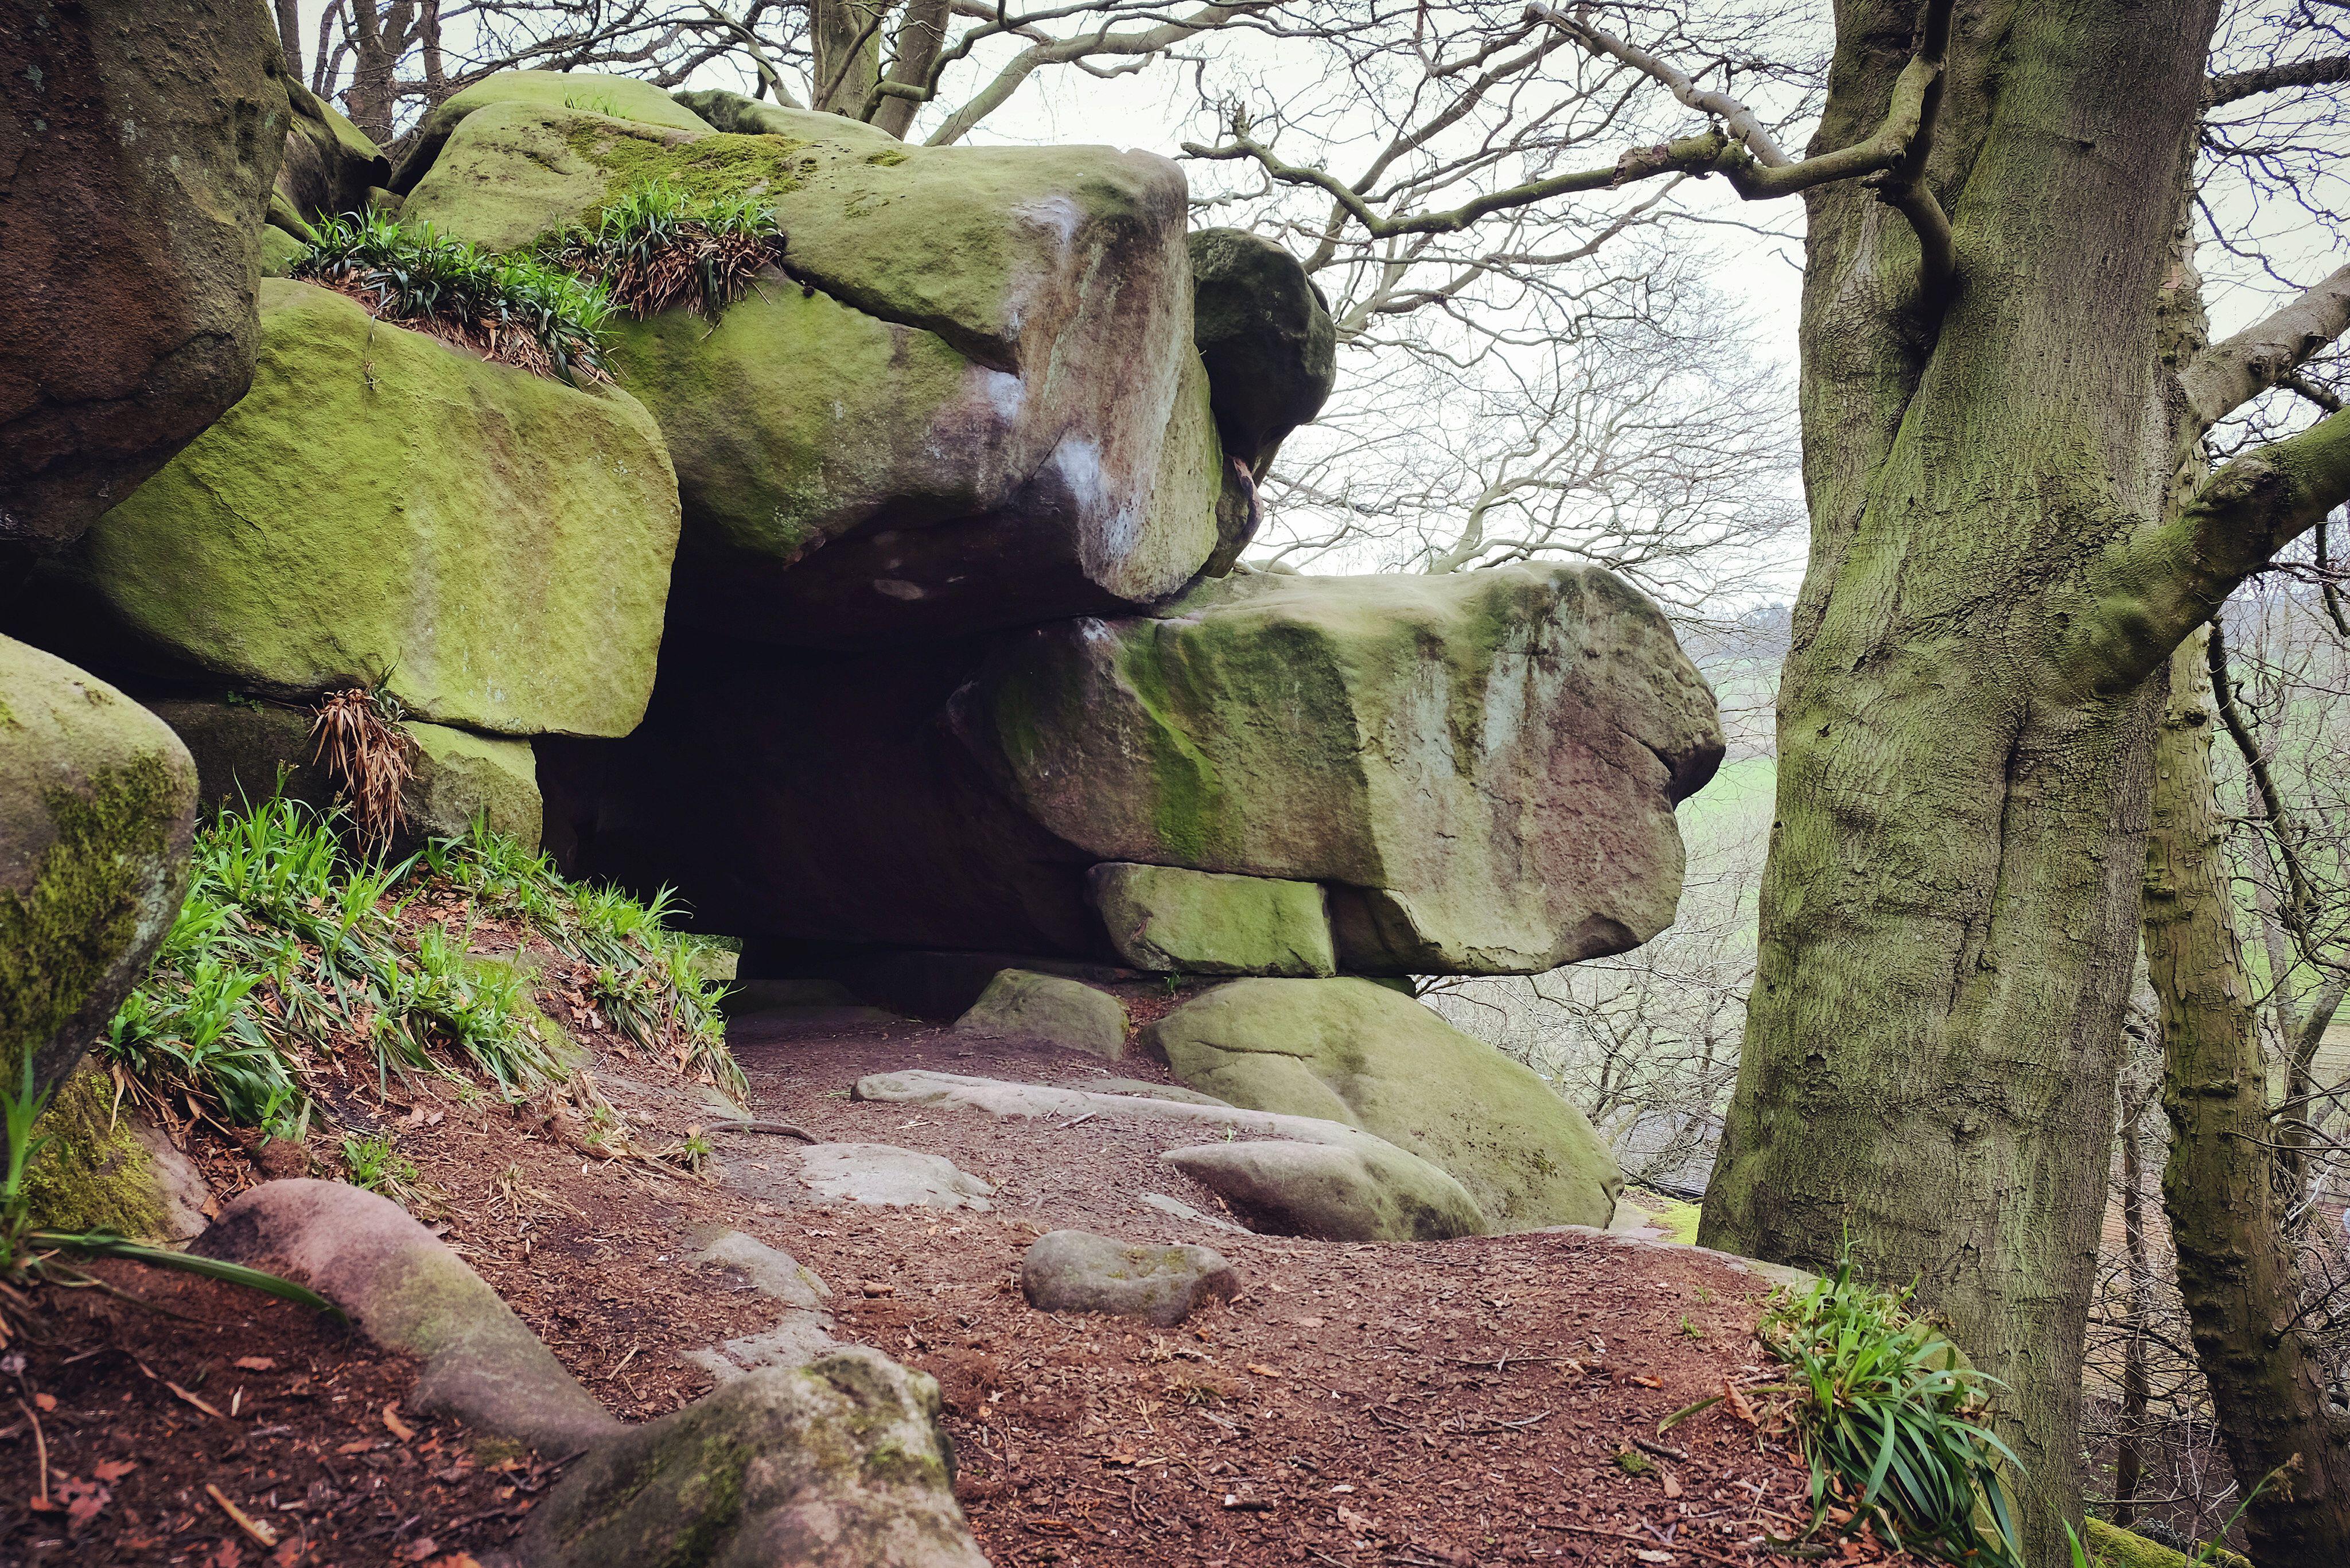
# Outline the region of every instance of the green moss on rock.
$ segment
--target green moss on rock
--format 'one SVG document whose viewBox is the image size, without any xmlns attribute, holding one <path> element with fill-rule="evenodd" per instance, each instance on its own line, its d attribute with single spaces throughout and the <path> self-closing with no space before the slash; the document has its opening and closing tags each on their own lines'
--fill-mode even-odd
<svg viewBox="0 0 2350 1568">
<path fill-rule="evenodd" d="M 1527 1068 L 1451 1026 L 1419 1002 L 1364 981 L 1255 979 L 1222 985 L 1180 1006 L 1143 1032 L 1137 1043 L 1166 1061 L 1180 1082 L 1240 1106 L 1336 1121 L 1367 1131 L 1437 1166 L 1460 1181 L 1498 1231 L 1521 1231 L 1559 1224 L 1607 1225 L 1623 1182 L 1618 1165 L 1582 1115 Z"/>
<path fill-rule="evenodd" d="M 611 389 L 586 391 L 472 357 L 425 335 L 374 320 L 352 300 L 313 285 L 269 280 L 263 285 L 264 348 L 252 392 L 173 462 L 102 519 L 68 558 L 47 569 L 56 634 L 121 639 L 247 689 L 290 698 L 379 680 L 420 719 L 497 733 L 626 734 L 640 719 L 650 694 L 678 526 L 675 478 L 653 421 L 631 397 Z"/>
<path fill-rule="evenodd" d="M 196 771 L 185 750 L 164 724 L 113 688 L 54 657 L 0 637 L 0 681 L 13 721 L 0 729 L 0 1071 L 13 1086 L 29 1053 L 38 1086 L 51 1090 L 62 1080 L 140 973 L 180 906 L 192 821 Z"/>
<path fill-rule="evenodd" d="M 47 1139 L 26 1175 L 30 1219 L 41 1228 L 74 1231 L 103 1229 L 136 1238 L 160 1238 L 166 1229 L 166 1206 L 154 1180 L 150 1155 L 127 1120 L 115 1114 L 109 1077 L 86 1067 L 63 1083 L 38 1127 L 38 1136 Z"/>
</svg>

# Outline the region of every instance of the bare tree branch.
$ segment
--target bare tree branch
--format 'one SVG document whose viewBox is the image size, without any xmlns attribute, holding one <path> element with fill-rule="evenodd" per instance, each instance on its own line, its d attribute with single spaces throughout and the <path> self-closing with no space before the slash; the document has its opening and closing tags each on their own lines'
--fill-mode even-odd
<svg viewBox="0 0 2350 1568">
<path fill-rule="evenodd" d="M 2262 94 L 2295 88 L 2350 82 L 2350 57 L 2329 57 L 2276 65 L 2235 72 L 2213 78 L 2207 83 L 2204 101 L 2208 107 L 2220 107 Z"/>
<path fill-rule="evenodd" d="M 2272 387 L 2282 385 L 2304 364 L 2350 329 L 2350 265 L 2345 265 L 2262 320 L 2198 354 L 2180 375 L 2181 387 L 2197 424 L 2189 436 L 2195 441 L 2234 410 Z"/>
</svg>

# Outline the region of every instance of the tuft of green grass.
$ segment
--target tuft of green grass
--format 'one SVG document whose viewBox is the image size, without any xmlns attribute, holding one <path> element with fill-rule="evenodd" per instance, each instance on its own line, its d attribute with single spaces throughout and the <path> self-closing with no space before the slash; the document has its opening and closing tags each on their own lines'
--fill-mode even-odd
<svg viewBox="0 0 2350 1568">
<path fill-rule="evenodd" d="M 466 895 L 474 913 L 518 916 L 558 948 L 592 965 L 614 1022 L 644 1049 L 740 1097 L 744 1080 L 724 1044 L 717 987 L 691 967 L 691 940 L 670 928 L 675 903 L 666 893 L 645 905 L 615 891 L 568 885 L 549 862 L 475 822 L 464 838 L 430 840 L 417 856 L 394 863 L 350 857 L 338 830 L 341 815 L 276 796 L 249 809 L 224 809 L 196 835 L 190 890 L 145 981 L 113 1015 L 100 1048 L 144 1095 L 191 1095 L 227 1123 L 300 1136 L 312 1116 L 311 1082 L 336 1052 L 359 1045 L 370 1054 L 379 1083 L 423 1073 L 463 1083 L 474 1073 L 514 1099 L 567 1075 L 532 1026 L 536 1012 L 525 977 L 509 965 L 470 953 L 467 932 L 401 919 L 414 893 L 443 881 Z"/>
<path fill-rule="evenodd" d="M 390 1134 L 380 1133 L 363 1136 L 347 1133 L 342 1143 L 342 1158 L 350 1185 L 399 1199 L 414 1188 L 420 1175 L 412 1163 L 398 1154 Z"/>
<path fill-rule="evenodd" d="M 2022 1568 L 2023 1559 L 2000 1466 L 2020 1467 L 2012 1452 L 1983 1424 L 1995 1380 L 1964 1365 L 1950 1343 L 1907 1310 L 1910 1292 L 1889 1294 L 1864 1284 L 1847 1256 L 1833 1274 L 1801 1294 L 1782 1294 L 1765 1314 L 1761 1331 L 1764 1343 L 1793 1376 L 1773 1392 L 1784 1397 L 1810 1467 L 1814 1530 L 1828 1520 L 1832 1503 L 1851 1509 L 1849 1529 L 1870 1521 L 1895 1545 L 1988 1568 Z"/>
<path fill-rule="evenodd" d="M 529 254 L 494 254 L 472 244 L 441 237 L 427 224 L 411 229 L 379 213 L 368 210 L 320 221 L 316 242 L 293 264 L 293 276 L 315 280 L 356 298 L 379 318 L 421 329 L 476 350 L 488 358 L 543 375 L 571 379 L 607 380 L 600 334 L 613 313 L 610 299 L 596 284 Z"/>
<path fill-rule="evenodd" d="M 699 195 L 658 177 L 631 185 L 606 203 L 588 223 L 569 228 L 540 246 L 545 259 L 603 288 L 619 307 L 639 320 L 677 305 L 687 305 L 712 321 L 750 289 L 759 270 L 782 259 L 785 237 L 769 205 L 754 195 Z"/>
</svg>

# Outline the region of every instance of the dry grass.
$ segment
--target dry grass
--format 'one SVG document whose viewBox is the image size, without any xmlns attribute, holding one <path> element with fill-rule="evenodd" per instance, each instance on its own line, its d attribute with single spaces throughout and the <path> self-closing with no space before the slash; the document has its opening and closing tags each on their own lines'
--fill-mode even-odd
<svg viewBox="0 0 2350 1568">
<path fill-rule="evenodd" d="M 412 743 L 400 730 L 389 699 L 356 687 L 327 696 L 317 711 L 311 732 L 315 759 L 349 798 L 353 826 L 363 849 L 386 849 L 405 823 L 401 792 L 411 773 Z"/>
</svg>

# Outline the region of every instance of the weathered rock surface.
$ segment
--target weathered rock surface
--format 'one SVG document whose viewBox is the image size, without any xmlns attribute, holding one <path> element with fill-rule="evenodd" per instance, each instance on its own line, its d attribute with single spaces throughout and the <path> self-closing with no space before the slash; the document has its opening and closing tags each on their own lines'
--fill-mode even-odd
<svg viewBox="0 0 2350 1568">
<path fill-rule="evenodd" d="M 1116 997 L 1081 981 L 1016 968 L 1001 971 L 976 1002 L 955 1022 L 957 1032 L 1035 1038 L 1115 1059 L 1124 1052 L 1128 1027 L 1125 1011 Z"/>
<path fill-rule="evenodd" d="M 1193 871 L 1175 867 L 1110 863 L 1093 867 L 1087 877 L 1088 895 L 1102 918 L 1112 945 L 1126 961 L 1142 969 L 1200 974 L 1329 976 L 1336 971 L 1325 890 L 1315 883 Z"/>
<path fill-rule="evenodd" d="M 317 97 L 298 82 L 286 82 L 290 109 L 283 159 L 274 189 L 293 218 L 304 224 L 366 209 L 371 189 L 389 185 L 392 166 L 380 148 L 331 104 Z"/>
<path fill-rule="evenodd" d="M 810 1145 L 799 1150 L 803 1183 L 824 1199 L 876 1206 L 987 1210 L 993 1188 L 986 1181 L 960 1169 L 943 1156 L 880 1144 L 832 1143 Z"/>
<path fill-rule="evenodd" d="M 316 762 L 308 712 L 274 702 L 185 698 L 151 698 L 146 705 L 181 737 L 197 765 L 200 812 L 264 801 L 276 792 L 324 811 L 333 805 L 337 792 L 333 782 Z M 411 743 L 410 779 L 402 793 L 407 825 L 403 846 L 429 836 L 462 836 L 477 813 L 494 828 L 535 851 L 541 839 L 543 811 L 530 742 L 411 721 L 400 726 Z"/>
<path fill-rule="evenodd" d="M 411 192 L 436 162 L 452 133 L 468 118 L 481 109 L 514 103 L 686 130 L 708 130 L 708 123 L 662 89 L 637 78 L 592 73 L 513 70 L 495 73 L 466 87 L 434 107 L 420 122 L 395 175 L 388 182 L 391 190 L 403 195 Z"/>
<path fill-rule="evenodd" d="M 276 32 L 259 0 L 174 8 L 115 0 L 82 0 L 81 4 L 23 3 L 0 12 L 0 557 L 54 547 L 74 537 L 231 406 L 250 383 L 259 335 L 253 298 L 259 237 L 282 151 L 287 110 Z"/>
<path fill-rule="evenodd" d="M 1460 1180 L 1496 1231 L 1523 1231 L 1560 1224 L 1608 1225 L 1623 1179 L 1617 1161 L 1583 1116 L 1525 1066 L 1452 1026 L 1418 1002 L 1366 981 L 1251 979 L 1222 985 L 1180 1005 L 1137 1036 L 1140 1048 L 1165 1060 L 1179 1080 L 1239 1106 L 1336 1121 L 1367 1131 L 1438 1166 Z"/>
<path fill-rule="evenodd" d="M 637 1568 L 687 1563 L 727 1568 L 787 1563 L 810 1568 L 986 1568 L 953 1499 L 951 1458 L 936 1383 L 859 1345 L 839 1350 L 799 1369 L 762 1371 L 736 1379 L 685 1410 L 629 1431 L 583 1458 L 532 1514 L 519 1555 L 536 1568 Z"/>
<path fill-rule="evenodd" d="M 1030 1305 L 1045 1312 L 1080 1312 L 1134 1317 L 1165 1328 L 1183 1321 L 1203 1300 L 1212 1297 L 1229 1299 L 1239 1292 L 1239 1276 L 1227 1259 L 1209 1249 L 1194 1245 L 1136 1244 L 1075 1230 L 1057 1230 L 1040 1237 L 1024 1252 L 1021 1272 L 1022 1290 Z"/>
<path fill-rule="evenodd" d="M 1298 260 L 1277 244 L 1244 230 L 1197 229 L 1187 237 L 1194 278 L 1194 339 L 1210 377 L 1212 406 L 1224 449 L 1261 477 L 1289 431 L 1315 418 L 1334 388 L 1336 364 L 1336 329 L 1323 296 Z"/>
<path fill-rule="evenodd" d="M 40 576 L 39 636 L 60 645 L 100 644 L 172 674 L 192 669 L 256 691 L 291 698 L 380 680 L 418 719 L 499 733 L 626 734 L 639 720 L 650 694 L 677 529 L 674 480 L 656 429 L 639 404 L 617 389 L 583 390 L 467 355 L 432 337 L 374 320 L 352 300 L 313 285 L 271 280 L 262 284 L 263 352 L 251 393 Z"/>
<path fill-rule="evenodd" d="M 26 1174 L 27 1216 L 38 1228 L 65 1231 L 109 1231 L 130 1237 L 172 1242 L 188 1240 L 206 1229 L 203 1208 L 210 1199 L 209 1189 L 191 1160 L 133 1109 L 114 1105 L 115 1083 L 98 1064 L 87 1061 L 57 1090 L 39 1126 L 44 1143 Z"/>
<path fill-rule="evenodd" d="M 1721 743 L 1712 698 L 1655 607 L 1605 573 L 1568 567 L 1516 567 L 1435 578 L 1242 576 L 1206 584 L 1149 616 L 1067 621 L 972 643 L 860 655 L 765 651 L 674 638 L 662 649 L 664 680 L 641 731 L 615 747 L 539 748 L 542 783 L 571 868 L 646 889 L 671 882 L 714 928 L 762 939 L 983 950 L 1104 961 L 1118 951 L 1086 883 L 1094 864 L 1127 862 L 1318 884 L 1328 889 L 1337 968 L 1359 974 L 1534 971 L 1637 944 L 1671 919 L 1683 862 L 1673 805 L 1709 778 Z"/>
<path fill-rule="evenodd" d="M 1534 972 L 1638 945 L 1672 919 L 1684 861 L 1672 805 L 1711 778 L 1723 746 L 1713 699 L 1656 607 L 1603 571 L 1559 566 L 1444 576 L 1329 578 L 1249 574 L 1206 583 L 1149 618 L 1051 625 L 1008 639 L 953 705 L 958 731 L 1030 819 L 1099 860 L 1148 862 L 1327 884 L 1340 967 L 1361 973 Z"/>
<path fill-rule="evenodd" d="M 485 736 L 441 725 L 409 722 L 400 726 L 414 745 L 411 776 L 401 794 L 407 832 L 411 837 L 463 837 L 477 815 L 490 827 L 535 853 L 541 841 L 543 812 L 531 744 L 525 740 Z"/>
<path fill-rule="evenodd" d="M 346 1183 L 307 1179 L 269 1181 L 238 1195 L 193 1249 L 203 1255 L 268 1269 L 307 1285 L 340 1308 L 373 1343 L 420 1359 L 415 1407 L 425 1414 L 449 1412 L 484 1430 L 556 1455 L 614 1438 L 622 1429 L 476 1273 L 396 1202 Z"/>
<path fill-rule="evenodd" d="M 1230 1201 L 1263 1218 L 1270 1230 L 1336 1240 L 1406 1240 L 1485 1233 L 1492 1228 L 1461 1182 L 1427 1160 L 1343 1122 L 1164 1098 L 1148 1098 L 913 1070 L 865 1076 L 854 1087 L 858 1099 L 966 1108 L 1008 1117 L 1102 1117 L 1181 1125 L 1232 1138 L 1244 1134 L 1263 1141 L 1226 1142 L 1170 1151 L 1166 1157 Z M 1222 1158 L 1218 1150 L 1258 1150 L 1236 1158 Z"/>
<path fill-rule="evenodd" d="M 765 200 L 787 230 L 790 282 L 774 276 L 712 325 L 684 309 L 614 327 L 613 365 L 663 425 L 679 473 L 688 529 L 677 591 L 704 629 L 806 646 L 854 646 L 1013 626 L 1068 614 L 1122 611 L 1180 589 L 1215 549 L 1222 472 L 1203 367 L 1190 344 L 1184 182 L 1171 163 L 1101 148 L 926 150 L 838 118 L 771 109 L 759 119 L 789 134 L 696 133 L 510 100 L 471 113 L 410 196 L 402 216 L 504 251 L 582 219 L 626 184 L 655 176 L 691 190 Z"/>
<path fill-rule="evenodd" d="M 139 978 L 173 920 L 184 895 L 196 790 L 194 763 L 169 727 L 111 686 L 48 654 L 0 636 L 0 1069 L 12 1094 L 29 1054 L 37 1088 L 47 1093 L 61 1085 Z"/>
<path fill-rule="evenodd" d="M 1273 1139 L 1192 1146 L 1168 1150 L 1161 1158 L 1204 1184 L 1269 1232 L 1352 1241 L 1438 1240 L 1484 1233 L 1491 1228 L 1466 1192 L 1441 1171 L 1389 1146 L 1367 1144 L 1345 1146 Z"/>
</svg>

